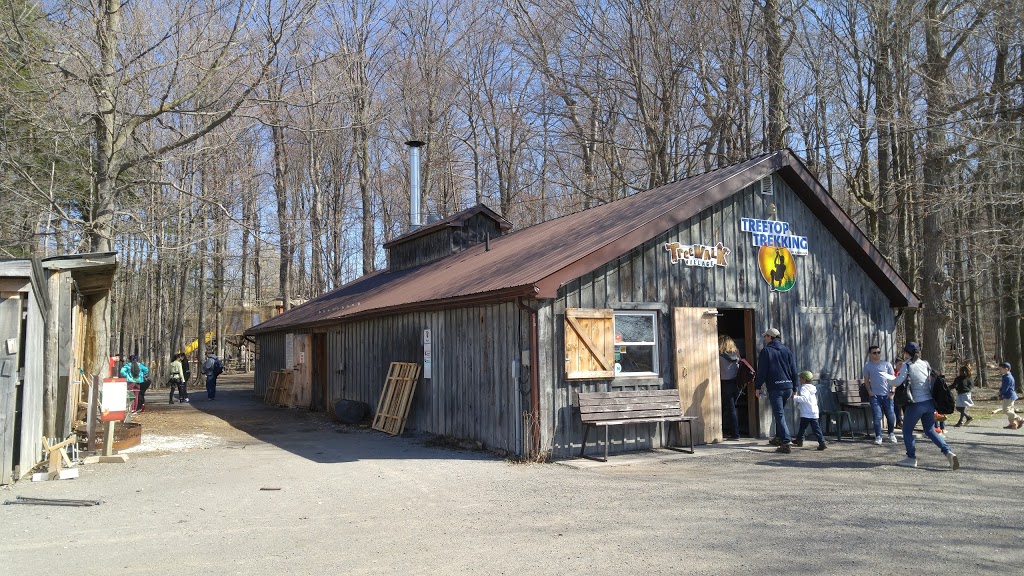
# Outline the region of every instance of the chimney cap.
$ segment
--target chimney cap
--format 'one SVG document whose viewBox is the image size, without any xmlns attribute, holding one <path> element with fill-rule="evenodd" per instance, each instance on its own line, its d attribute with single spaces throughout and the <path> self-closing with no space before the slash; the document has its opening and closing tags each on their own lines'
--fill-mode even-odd
<svg viewBox="0 0 1024 576">
<path fill-rule="evenodd" d="M 424 146 L 426 142 L 418 140 L 410 140 L 405 142 L 406 145 L 411 147 L 416 148 Z"/>
</svg>

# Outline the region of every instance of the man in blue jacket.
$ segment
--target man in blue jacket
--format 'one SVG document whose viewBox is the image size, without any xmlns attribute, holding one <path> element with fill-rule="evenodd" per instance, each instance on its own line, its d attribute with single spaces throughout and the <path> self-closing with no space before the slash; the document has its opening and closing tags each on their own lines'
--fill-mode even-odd
<svg viewBox="0 0 1024 576">
<path fill-rule="evenodd" d="M 781 341 L 781 335 L 779 329 L 771 328 L 764 333 L 765 346 L 761 350 L 758 357 L 756 388 L 760 391 L 763 386 L 767 391 L 767 395 L 772 411 L 776 434 L 771 443 L 778 445 L 776 452 L 791 453 L 791 438 L 785 416 L 785 405 L 792 397 L 798 386 L 797 369 L 794 355 Z"/>
<path fill-rule="evenodd" d="M 1003 428 L 1014 429 L 1024 428 L 1024 419 L 1017 416 L 1014 408 L 1014 404 L 1018 397 L 1016 393 L 1016 387 L 1014 379 L 1011 373 L 1011 364 L 1005 361 L 1000 364 L 999 369 L 1001 376 L 1001 384 L 998 396 L 1001 401 L 1001 407 L 993 413 L 1006 412 L 1008 419 L 1008 425 Z"/>
</svg>

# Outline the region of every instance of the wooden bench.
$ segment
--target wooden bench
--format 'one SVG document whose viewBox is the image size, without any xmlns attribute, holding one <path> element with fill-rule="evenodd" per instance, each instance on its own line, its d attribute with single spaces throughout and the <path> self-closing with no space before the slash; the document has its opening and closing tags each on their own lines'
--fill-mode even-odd
<svg viewBox="0 0 1024 576">
<path fill-rule="evenodd" d="M 692 422 L 698 418 L 683 415 L 678 390 L 673 389 L 663 390 L 656 390 L 609 392 L 580 392 L 578 396 L 581 419 L 586 429 L 579 456 L 607 462 L 609 448 L 608 427 L 613 425 L 641 423 L 670 422 L 677 422 L 681 432 L 682 422 L 688 423 L 689 431 L 689 453 L 694 454 Z M 601 426 L 605 427 L 604 459 L 585 456 L 586 444 L 591 428 Z"/>
</svg>

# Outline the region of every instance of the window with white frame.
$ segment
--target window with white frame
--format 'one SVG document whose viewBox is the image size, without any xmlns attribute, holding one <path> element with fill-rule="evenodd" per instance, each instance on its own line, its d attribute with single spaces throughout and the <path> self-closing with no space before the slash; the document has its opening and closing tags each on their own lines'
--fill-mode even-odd
<svg viewBox="0 0 1024 576">
<path fill-rule="evenodd" d="M 658 332 L 657 311 L 623 311 L 615 310 L 614 317 L 615 372 L 617 376 L 659 376 Z"/>
</svg>

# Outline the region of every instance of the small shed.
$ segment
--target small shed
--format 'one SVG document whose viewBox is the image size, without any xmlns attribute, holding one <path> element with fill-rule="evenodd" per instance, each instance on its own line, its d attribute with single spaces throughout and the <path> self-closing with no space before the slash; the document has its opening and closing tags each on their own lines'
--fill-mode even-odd
<svg viewBox="0 0 1024 576">
<path fill-rule="evenodd" d="M 360 400 L 376 406 L 390 361 L 420 362 L 423 368 L 407 427 L 425 432 L 471 439 L 515 455 L 547 453 L 560 458 L 578 453 L 584 436 L 578 411 L 578 392 L 659 389 L 677 389 L 685 412 L 699 418 L 693 430 L 696 444 L 716 442 L 723 438 L 717 336 L 728 333 L 753 362 L 765 328 L 778 327 L 802 366 L 823 378 L 857 378 L 870 343 L 890 351 L 898 310 L 921 305 L 919 299 L 793 152 L 782 150 L 517 231 L 482 204 L 388 242 L 389 268 L 365 276 L 247 331 L 257 342 L 255 392 L 263 395 L 273 370 L 294 369 L 308 380 L 310 408 L 323 409 L 335 398 Z M 679 440 L 658 423 L 618 427 L 611 440 L 612 452 L 654 448 Z M 769 409 L 753 399 L 743 405 L 742 433 L 764 437 L 770 425 Z"/>
<path fill-rule="evenodd" d="M 42 437 L 65 437 L 72 432 L 83 394 L 84 374 L 99 373 L 103 366 L 96 356 L 96 328 L 110 325 L 106 306 L 94 313 L 97 303 L 107 301 L 117 263 L 115 252 L 54 257 L 45 259 L 16 259 L 0 261 L 0 484 L 8 484 L 27 474 L 35 464 L 42 460 Z"/>
</svg>

